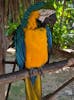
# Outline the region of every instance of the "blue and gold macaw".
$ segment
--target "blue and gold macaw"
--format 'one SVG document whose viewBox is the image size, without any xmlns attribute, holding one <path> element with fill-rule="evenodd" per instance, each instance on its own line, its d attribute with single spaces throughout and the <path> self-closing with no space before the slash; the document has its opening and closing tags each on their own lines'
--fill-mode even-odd
<svg viewBox="0 0 74 100">
<path fill-rule="evenodd" d="M 37 69 L 41 68 L 46 62 L 47 64 L 48 58 L 48 49 L 51 49 L 52 47 L 52 37 L 50 29 L 47 25 L 49 21 L 46 21 L 42 22 L 39 20 L 40 14 L 39 9 L 41 9 L 45 6 L 45 2 L 39 2 L 35 4 L 28 8 L 24 15 L 24 16 L 19 27 L 17 27 L 16 32 L 14 36 L 14 40 L 16 52 L 16 57 L 17 63 L 20 69 L 23 69 L 24 67 L 30 71 L 30 70 Z M 35 76 L 32 76 L 28 78 L 25 78 L 26 100 L 41 100 L 42 91 L 41 82 L 41 76 L 39 75 Z"/>
</svg>

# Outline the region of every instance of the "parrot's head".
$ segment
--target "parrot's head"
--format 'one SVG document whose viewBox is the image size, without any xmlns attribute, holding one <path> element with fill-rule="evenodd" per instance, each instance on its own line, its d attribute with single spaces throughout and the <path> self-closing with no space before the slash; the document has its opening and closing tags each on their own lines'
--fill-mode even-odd
<svg viewBox="0 0 74 100">
<path fill-rule="evenodd" d="M 35 11 L 31 12 L 31 13 L 28 19 L 27 28 L 29 29 L 33 29 L 37 28 L 37 19 L 38 19 L 40 15 L 39 11 Z"/>
<path fill-rule="evenodd" d="M 32 11 L 30 14 L 29 19 L 28 17 L 27 28 L 30 29 L 34 29 L 40 27 L 45 27 L 47 25 L 51 26 L 50 27 L 50 28 L 54 28 L 53 27 L 56 21 L 56 14 L 54 10 L 46 9 L 42 9 L 40 10 Z"/>
<path fill-rule="evenodd" d="M 56 13 L 55 10 L 47 9 L 43 9 L 39 10 L 40 14 L 39 21 L 40 21 L 44 24 L 42 25 L 45 26 L 48 24 L 50 27 L 50 28 L 54 28 L 53 27 L 57 19 L 56 17 Z"/>
<path fill-rule="evenodd" d="M 47 24 L 50 26 L 51 29 L 56 21 L 56 14 L 53 6 L 51 9 L 51 5 L 47 5 L 51 3 L 41 2 L 43 1 L 39 2 L 38 2 L 33 5 L 30 6 L 26 11 L 21 22 L 21 27 L 24 28 L 26 27 L 33 28 L 33 29 L 37 27 L 37 23 L 38 24 L 40 28 L 41 24 L 44 28 Z"/>
</svg>

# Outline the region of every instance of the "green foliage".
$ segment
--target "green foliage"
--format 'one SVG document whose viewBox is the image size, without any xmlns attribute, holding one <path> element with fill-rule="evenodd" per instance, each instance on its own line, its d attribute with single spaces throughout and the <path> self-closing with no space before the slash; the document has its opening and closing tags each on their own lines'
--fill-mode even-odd
<svg viewBox="0 0 74 100">
<path fill-rule="evenodd" d="M 8 20 L 5 30 L 5 32 L 4 32 L 6 36 L 8 36 L 12 35 L 13 31 L 16 30 L 19 25 L 24 13 L 24 9 L 23 4 L 21 1 L 22 0 L 19 1 L 20 3 L 18 7 L 18 11 L 16 12 L 19 12 L 19 15 L 16 21 L 14 23 L 13 19 L 13 15 L 12 17 L 13 14 L 10 14 L 14 12 L 10 12 L 8 16 Z"/>
<path fill-rule="evenodd" d="M 9 27 L 5 30 L 5 35 L 8 36 L 9 36 L 14 32 L 12 31 L 16 30 L 19 24 L 17 23 L 11 23 L 7 26 Z"/>
<path fill-rule="evenodd" d="M 62 36 L 63 40 L 62 46 L 63 44 L 65 49 L 65 47 L 72 47 L 70 46 L 74 45 L 74 34 L 70 33 L 71 34 L 64 35 Z M 73 33 L 74 33 L 74 32 L 73 31 Z"/>
<path fill-rule="evenodd" d="M 69 47 L 74 44 L 74 31 L 72 31 L 72 34 L 70 29 L 72 25 L 72 24 L 74 21 L 74 16 L 73 18 L 74 14 L 74 9 L 72 5 L 73 5 L 72 2 L 68 1 L 67 3 L 67 0 L 65 5 L 63 4 L 64 2 L 64 0 L 61 1 L 57 2 L 54 2 L 54 6 L 56 10 L 57 20 L 56 24 L 54 25 L 53 32 L 53 41 L 54 45 L 62 48 Z"/>
<path fill-rule="evenodd" d="M 47 0 L 46 5 L 44 8 L 47 9 L 54 9 L 54 5 L 52 4 L 54 4 L 54 0 Z"/>
<path fill-rule="evenodd" d="M 74 44 L 74 37 L 73 39 L 74 35 L 74 30 L 70 30 L 71 27 L 73 22 L 74 22 L 74 6 L 72 0 L 66 0 L 66 2 L 64 5 L 64 0 L 43 0 L 47 2 L 45 8 L 49 8 L 57 10 L 56 11 L 57 20 L 56 23 L 53 28 L 53 33 L 52 31 L 53 35 L 53 45 L 55 45 L 57 47 L 66 48 L 64 47 L 69 47 Z M 14 23 L 13 24 L 9 18 L 8 23 L 8 27 L 5 32 L 6 35 L 11 35 L 12 33 L 17 27 L 20 23 L 21 22 Z M 20 3 L 19 8 L 19 16 L 21 20 L 23 15 L 24 12 L 22 11 L 24 11 L 23 4 Z M 70 35 L 71 34 L 73 35 Z"/>
</svg>

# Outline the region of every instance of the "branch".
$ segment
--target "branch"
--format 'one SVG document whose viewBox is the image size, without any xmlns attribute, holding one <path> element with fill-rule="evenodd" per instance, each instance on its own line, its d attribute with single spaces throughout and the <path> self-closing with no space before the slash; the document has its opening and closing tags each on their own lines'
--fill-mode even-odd
<svg viewBox="0 0 74 100">
<path fill-rule="evenodd" d="M 29 77 L 29 74 L 27 70 L 19 70 L 21 71 L 16 71 L 16 72 L 2 75 L 0 75 L 0 84 L 12 83 L 13 82 L 18 80 L 25 79 L 27 77 Z M 68 67 L 69 66 L 74 65 L 74 58 L 72 58 L 68 60 L 58 61 L 60 62 L 55 62 L 48 64 L 47 63 L 44 67 L 43 65 L 43 73 L 55 71 L 64 67 Z M 38 72 L 34 73 L 33 72 L 33 76 L 39 74 Z"/>
</svg>

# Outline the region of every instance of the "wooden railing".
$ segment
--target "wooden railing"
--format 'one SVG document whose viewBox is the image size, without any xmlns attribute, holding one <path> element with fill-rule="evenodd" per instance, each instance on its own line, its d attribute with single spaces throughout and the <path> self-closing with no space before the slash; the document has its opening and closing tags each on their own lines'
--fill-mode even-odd
<svg viewBox="0 0 74 100">
<path fill-rule="evenodd" d="M 18 80 L 22 80 L 26 78 L 26 77 L 30 77 L 29 74 L 30 73 L 26 70 L 21 70 L 19 71 L 18 71 L 11 73 L 0 75 L 0 85 L 3 84 L 4 85 L 5 84 L 9 84 L 8 92 L 7 93 L 6 100 L 8 100 L 8 96 L 10 88 L 12 82 L 14 82 Z M 39 74 L 43 75 L 44 74 L 47 72 L 50 72 L 48 73 L 56 71 L 65 67 L 65 68 L 68 67 L 74 67 L 74 58 L 71 58 L 67 60 L 63 60 L 61 61 L 55 62 L 48 64 L 44 65 L 42 70 L 42 74 L 35 70 L 35 73 L 32 74 L 33 76 Z M 67 81 L 63 83 L 60 87 L 56 89 L 53 93 L 49 94 L 42 98 L 42 100 L 49 100 L 60 91 L 66 86 L 73 81 L 74 81 L 74 77 L 69 78 L 71 79 L 67 79 Z M 4 61 L 5 64 L 13 64 L 14 66 L 13 70 L 14 70 L 16 63 L 17 62 L 11 61 Z"/>
<path fill-rule="evenodd" d="M 29 77 L 29 72 L 26 70 L 19 70 L 21 71 L 17 71 L 13 73 L 6 74 L 0 75 L 0 84 L 5 84 L 13 82 L 17 80 L 19 80 L 23 79 L 27 77 Z M 71 61 L 74 60 L 72 57 L 72 59 L 60 61 L 59 62 L 55 62 L 48 64 L 44 65 L 42 69 L 43 71 L 41 72 L 45 73 L 48 72 L 52 72 L 63 68 L 64 67 L 68 67 L 66 66 L 71 67 L 73 66 L 70 66 L 74 64 L 74 62 Z M 39 74 L 38 71 L 35 70 L 35 73 L 33 73 L 33 76 Z M 8 63 L 8 61 L 5 61 L 5 63 Z M 13 64 L 15 63 L 13 62 L 12 62 Z"/>
</svg>

